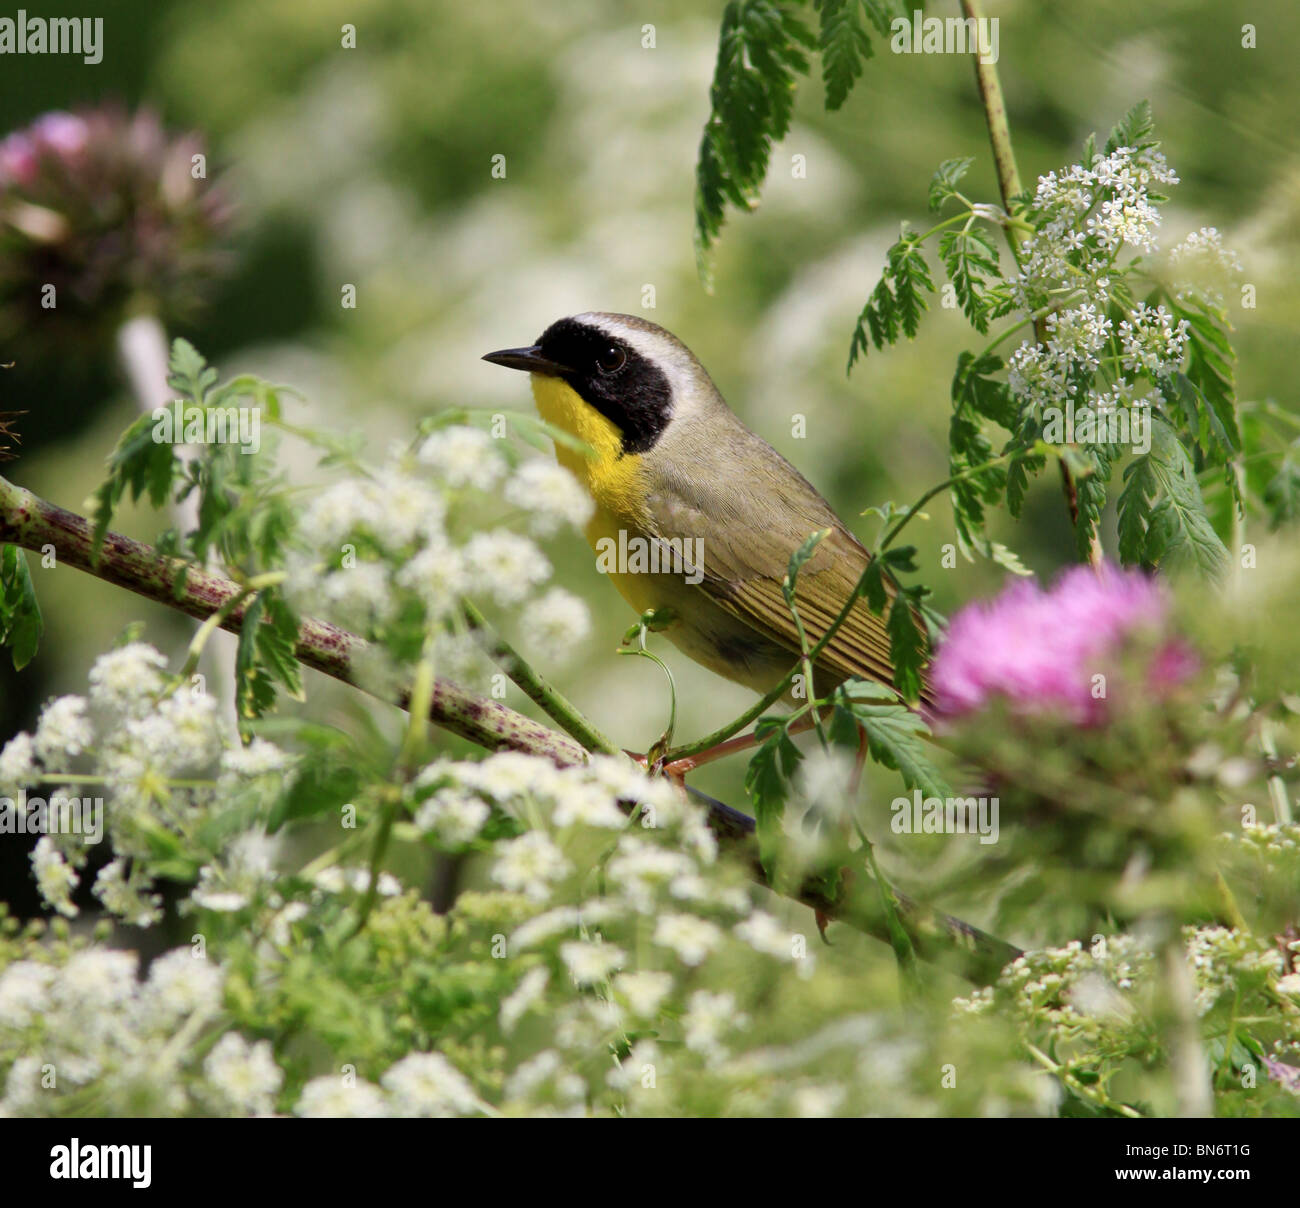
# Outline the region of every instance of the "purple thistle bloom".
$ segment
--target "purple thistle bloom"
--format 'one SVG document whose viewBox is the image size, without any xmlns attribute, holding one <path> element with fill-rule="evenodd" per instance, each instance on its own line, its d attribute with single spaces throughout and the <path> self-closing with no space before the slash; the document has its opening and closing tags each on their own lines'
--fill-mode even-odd
<svg viewBox="0 0 1300 1208">
<path fill-rule="evenodd" d="M 1112 669 L 1113 660 L 1131 634 L 1160 627 L 1168 611 L 1168 598 L 1156 580 L 1140 572 L 1107 568 L 1099 575 L 1082 566 L 1065 571 L 1048 591 L 1033 582 L 1017 582 L 991 601 L 969 605 L 957 613 L 930 667 L 930 677 L 939 713 L 951 716 L 973 712 L 1000 698 L 1020 713 L 1055 712 L 1078 722 L 1097 723 L 1104 715 L 1105 701 L 1093 698 L 1092 676 Z M 1158 690 L 1183 681 L 1196 666 L 1193 653 L 1179 642 L 1166 644 L 1148 668 L 1149 686 Z"/>
</svg>

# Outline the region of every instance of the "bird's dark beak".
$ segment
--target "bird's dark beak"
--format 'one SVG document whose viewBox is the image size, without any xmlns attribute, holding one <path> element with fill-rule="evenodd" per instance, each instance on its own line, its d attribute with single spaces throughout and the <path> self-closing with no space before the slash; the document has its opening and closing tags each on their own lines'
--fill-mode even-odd
<svg viewBox="0 0 1300 1208">
<path fill-rule="evenodd" d="M 491 363 L 524 371 L 552 376 L 558 376 L 567 372 L 567 368 L 541 355 L 540 345 L 496 351 L 484 355 L 482 359 Z"/>
</svg>

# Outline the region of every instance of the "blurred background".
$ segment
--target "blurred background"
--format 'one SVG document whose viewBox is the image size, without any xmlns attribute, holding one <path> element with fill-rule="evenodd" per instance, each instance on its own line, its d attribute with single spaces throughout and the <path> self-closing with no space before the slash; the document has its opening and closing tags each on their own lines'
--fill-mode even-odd
<svg viewBox="0 0 1300 1208">
<path fill-rule="evenodd" d="M 364 432 L 376 457 L 425 416 L 451 406 L 531 410 L 526 381 L 480 361 L 482 352 L 530 342 L 557 316 L 590 309 L 636 312 L 671 329 L 694 349 L 743 420 L 790 458 L 867 541 L 876 531 L 863 509 L 889 499 L 905 504 L 945 477 L 950 378 L 958 351 L 979 345 L 957 310 L 933 309 L 916 341 L 844 372 L 851 328 L 903 219 L 926 228 L 926 183 L 941 159 L 975 155 L 968 195 L 997 200 L 984 120 L 968 60 L 878 53 L 843 110 L 827 115 L 819 79 L 802 86 L 792 135 L 776 150 L 760 210 L 728 221 L 717 253 L 713 295 L 700 287 L 692 245 L 693 168 L 716 49 L 721 0 L 447 3 L 443 0 L 216 0 L 140 3 L 72 5 L 104 20 L 103 62 L 88 66 L 75 56 L 5 56 L 0 76 L 1 135 L 47 112 L 113 103 L 152 107 L 169 131 L 201 137 L 224 202 L 225 260 L 201 299 L 163 315 L 168 334 L 188 336 L 226 377 L 245 370 L 299 389 L 288 418 L 301 425 Z M 1294 406 L 1291 360 L 1299 310 L 1300 166 L 1293 115 L 1300 110 L 1300 8 L 1281 0 L 1239 6 L 1204 0 L 1056 4 L 989 0 L 1000 22 L 1000 65 L 1023 181 L 1073 161 L 1089 131 L 1104 133 L 1138 99 L 1150 98 L 1167 156 L 1183 178 L 1165 212 L 1164 247 L 1204 224 L 1220 228 L 1258 292 L 1254 311 L 1229 299 L 1240 342 L 1239 395 Z M 0 410 L 23 410 L 21 457 L 2 472 L 55 502 L 82 511 L 118 435 L 136 414 L 109 332 L 90 324 L 49 338 L 36 311 L 30 328 L 5 331 Z M 47 624 L 40 655 L 20 676 L 0 666 L 0 743 L 32 722 L 42 699 L 84 689 L 88 664 L 131 622 L 145 621 L 145 637 L 175 656 L 193 629 L 186 620 L 71 570 L 43 571 L 32 565 Z M 594 633 L 566 666 L 544 669 L 621 744 L 644 751 L 667 719 L 661 674 L 650 663 L 613 654 L 633 614 L 595 570 L 585 542 L 569 533 L 550 545 L 558 580 L 592 604 Z M 994 533 L 1046 577 L 1073 557 L 1058 478 L 1044 474 L 1019 525 L 999 522 Z M 954 538 L 947 504 L 939 499 L 911 533 L 941 611 L 996 589 L 1004 572 L 985 564 L 940 569 L 940 547 Z M 665 649 L 679 687 L 679 740 L 697 736 L 748 706 L 752 697 Z M 700 773 L 698 786 L 740 804 L 743 760 Z M 311 677 L 309 707 L 387 712 Z M 26 878 L 6 865 L 3 894 L 23 913 L 33 907 Z M 158 518 L 126 509 L 114 526 L 147 540 Z M 292 472 L 310 482 L 315 458 L 302 454 Z M 1257 26 L 1255 49 L 1241 46 L 1245 19 Z M 356 308 L 340 306 L 343 286 L 356 286 Z M 33 0 L 28 15 L 67 15 Z M 356 26 L 355 49 L 342 46 L 344 23 Z M 806 178 L 791 174 L 792 155 L 805 156 Z"/>
</svg>

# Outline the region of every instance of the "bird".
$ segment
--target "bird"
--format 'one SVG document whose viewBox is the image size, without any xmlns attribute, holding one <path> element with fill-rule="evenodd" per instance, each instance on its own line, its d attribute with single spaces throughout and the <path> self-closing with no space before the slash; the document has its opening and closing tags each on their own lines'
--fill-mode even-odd
<svg viewBox="0 0 1300 1208">
<path fill-rule="evenodd" d="M 557 458 L 581 483 L 595 505 L 585 533 L 594 550 L 684 552 L 680 565 L 663 556 L 645 572 L 629 558 L 609 571 L 617 589 L 639 614 L 653 609 L 669 620 L 662 633 L 682 652 L 711 671 L 766 696 L 791 671 L 801 652 L 798 626 L 782 591 L 791 556 L 813 533 L 826 533 L 796 577 L 794 602 L 810 648 L 823 636 L 852 594 L 872 556 L 815 488 L 790 462 L 740 421 L 692 351 L 668 330 L 636 315 L 591 311 L 555 320 L 532 345 L 486 353 L 484 361 L 528 373 L 540 418 L 577 441 L 556 443 Z M 860 598 L 815 661 L 813 690 L 819 698 L 852 676 L 893 684 L 886 622 Z"/>
</svg>

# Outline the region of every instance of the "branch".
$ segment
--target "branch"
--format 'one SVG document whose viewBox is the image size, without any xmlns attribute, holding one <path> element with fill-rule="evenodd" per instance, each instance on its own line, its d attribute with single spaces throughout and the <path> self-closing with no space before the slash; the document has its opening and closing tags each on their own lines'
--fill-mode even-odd
<svg viewBox="0 0 1300 1208">
<path fill-rule="evenodd" d="M 248 604 L 240 600 L 242 586 L 176 559 L 162 556 L 150 547 L 113 532 L 107 533 L 97 558 L 92 558 L 93 528 L 86 519 L 48 502 L 0 477 L 0 542 L 39 552 L 46 545 L 52 546 L 58 563 L 69 565 L 204 622 L 221 613 L 220 628 L 238 633 Z M 548 758 L 562 767 L 585 763 L 588 754 L 577 741 L 494 701 L 479 696 L 439 677 L 433 683 L 429 717 L 435 724 L 488 750 L 512 749 Z M 994 981 L 1004 965 L 1021 954 L 1020 950 L 963 922 L 898 895 L 897 909 L 920 955 L 982 985 Z M 307 618 L 300 625 L 294 656 L 303 664 L 366 692 L 353 673 L 355 661 L 367 646 L 365 640 L 325 622 Z M 810 882 L 791 894 L 799 901 L 876 938 L 890 942 L 888 923 L 875 886 L 868 878 L 860 878 L 841 899 L 833 901 Z M 767 884 L 759 857 L 753 820 L 721 802 L 688 789 L 708 810 L 708 823 L 722 850 L 740 860 L 760 883 Z M 408 693 L 388 702 L 407 708 Z"/>
</svg>

